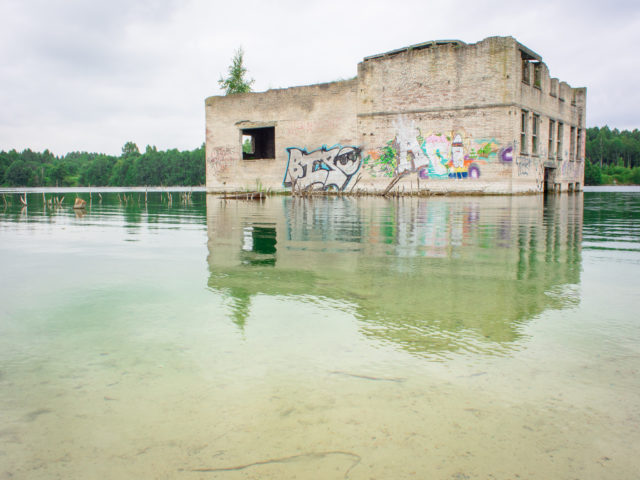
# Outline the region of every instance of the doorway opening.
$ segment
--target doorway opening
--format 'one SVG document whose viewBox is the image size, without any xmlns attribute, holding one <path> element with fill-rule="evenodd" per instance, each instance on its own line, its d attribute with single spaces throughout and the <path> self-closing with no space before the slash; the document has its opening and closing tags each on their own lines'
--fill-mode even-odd
<svg viewBox="0 0 640 480">
<path fill-rule="evenodd" d="M 544 167 L 543 193 L 548 194 L 546 193 L 551 193 L 555 192 L 555 184 L 556 168 L 548 167 Z"/>
</svg>

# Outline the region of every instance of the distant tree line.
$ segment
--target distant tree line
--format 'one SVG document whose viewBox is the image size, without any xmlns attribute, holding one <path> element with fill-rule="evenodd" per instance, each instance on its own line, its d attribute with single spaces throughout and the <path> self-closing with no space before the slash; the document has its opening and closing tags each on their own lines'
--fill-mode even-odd
<svg viewBox="0 0 640 480">
<path fill-rule="evenodd" d="M 611 130 L 606 126 L 601 128 L 595 127 L 587 129 L 586 148 L 585 185 L 615 184 L 640 184 L 640 132 L 637 128 L 632 131 L 615 129 Z"/>
<path fill-rule="evenodd" d="M 192 151 L 180 151 L 176 149 L 160 151 L 155 147 L 147 146 L 145 152 L 141 154 L 136 143 L 128 142 L 123 146 L 121 156 L 115 156 L 98 153 L 72 152 L 62 156 L 56 156 L 48 150 L 41 153 L 27 149 L 21 152 L 11 151 L 0 151 L 0 185 L 9 186 L 155 186 L 188 186 L 203 185 L 205 181 L 205 164 L 204 145 Z"/>
</svg>

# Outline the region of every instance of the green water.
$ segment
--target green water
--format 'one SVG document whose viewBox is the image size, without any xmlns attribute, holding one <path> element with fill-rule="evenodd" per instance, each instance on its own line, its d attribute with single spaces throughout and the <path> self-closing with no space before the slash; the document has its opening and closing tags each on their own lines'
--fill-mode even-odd
<svg viewBox="0 0 640 480">
<path fill-rule="evenodd" d="M 43 205 L 41 194 L 30 194 L 25 209 L 13 193 L 0 202 L 0 479 L 246 478 L 375 479 L 637 479 L 640 438 L 640 192 L 598 192 L 550 197 L 465 197 L 414 199 L 272 197 L 263 202 L 225 201 L 197 192 L 186 204 L 175 191 L 171 205 L 161 193 L 130 193 L 127 203 L 115 193 L 92 194 L 87 210 L 74 212 L 66 199 L 61 208 Z"/>
</svg>

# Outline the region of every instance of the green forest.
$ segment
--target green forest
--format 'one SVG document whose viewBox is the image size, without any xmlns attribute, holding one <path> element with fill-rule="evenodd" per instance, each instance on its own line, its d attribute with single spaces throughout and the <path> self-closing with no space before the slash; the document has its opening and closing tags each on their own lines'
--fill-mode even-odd
<svg viewBox="0 0 640 480">
<path fill-rule="evenodd" d="M 144 153 L 140 153 L 138 146 L 132 142 L 126 142 L 119 157 L 100 153 L 74 152 L 58 157 L 48 150 L 41 153 L 27 149 L 21 152 L 11 151 L 0 151 L 0 186 L 51 186 L 55 187 L 96 186 L 196 186 L 205 184 L 205 164 L 204 145 L 192 151 L 180 151 L 176 149 L 160 151 L 155 147 L 147 146 Z"/>
<path fill-rule="evenodd" d="M 632 131 L 615 129 L 611 130 L 607 125 L 602 128 L 595 127 L 587 129 L 586 146 L 585 185 L 618 184 L 640 184 L 640 132 L 637 128 Z"/>
<path fill-rule="evenodd" d="M 87 186 L 196 186 L 205 184 L 205 164 L 204 145 L 192 151 L 179 151 L 175 149 L 160 151 L 149 145 L 142 154 L 135 143 L 127 142 L 123 147 L 120 157 L 98 153 L 74 152 L 58 157 L 48 150 L 40 153 L 27 149 L 23 151 L 0 151 L 0 186 L 58 186 L 62 187 Z M 585 185 L 618 184 L 640 184 L 640 133 L 638 129 L 620 131 L 606 126 L 587 129 Z"/>
</svg>

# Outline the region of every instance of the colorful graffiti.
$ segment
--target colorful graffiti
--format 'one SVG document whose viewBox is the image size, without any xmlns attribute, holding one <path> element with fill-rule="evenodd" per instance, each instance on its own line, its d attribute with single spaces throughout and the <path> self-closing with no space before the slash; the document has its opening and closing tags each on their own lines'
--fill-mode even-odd
<svg viewBox="0 0 640 480">
<path fill-rule="evenodd" d="M 291 147 L 286 149 L 289 156 L 283 185 L 292 189 L 311 190 L 326 190 L 335 189 L 342 192 L 360 167 L 362 162 L 360 149 L 357 147 L 336 145 L 330 148 L 324 147 L 309 152 L 304 148 Z"/>
<path fill-rule="evenodd" d="M 501 149 L 495 140 L 465 139 L 462 132 L 453 132 L 449 134 L 433 133 L 423 136 L 420 130 L 412 124 L 410 126 L 396 125 L 397 131 L 396 137 L 381 148 L 368 151 L 363 163 L 372 176 L 398 177 L 415 171 L 421 179 L 470 178 L 479 178 L 481 174 L 481 166 L 497 158 L 506 163 L 512 161 L 513 147 L 509 146 Z"/>
<path fill-rule="evenodd" d="M 509 146 L 501 148 L 499 153 L 499 157 L 502 162 L 505 163 L 511 163 L 513 160 L 514 145 L 509 145 Z"/>
</svg>

